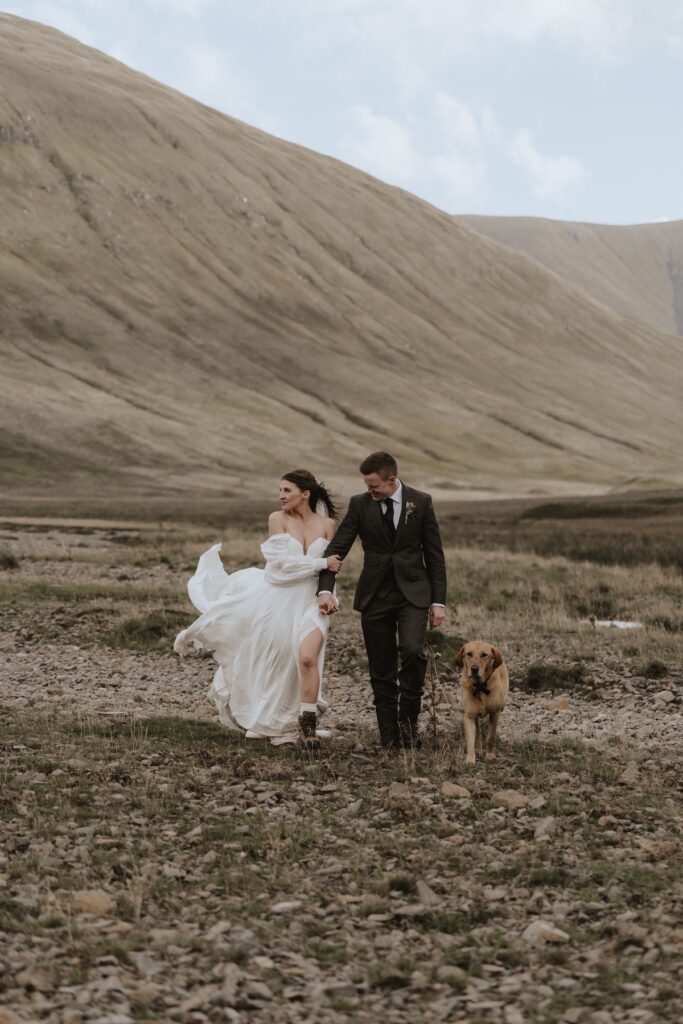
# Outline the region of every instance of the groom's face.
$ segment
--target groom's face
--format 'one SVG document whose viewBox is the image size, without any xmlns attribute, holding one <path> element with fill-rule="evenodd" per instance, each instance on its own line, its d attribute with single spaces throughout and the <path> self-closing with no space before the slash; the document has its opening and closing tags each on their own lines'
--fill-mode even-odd
<svg viewBox="0 0 683 1024">
<path fill-rule="evenodd" d="M 374 500 L 379 502 L 393 494 L 397 486 L 397 479 L 395 475 L 389 477 L 385 479 L 378 473 L 376 472 L 371 474 L 363 475 L 363 480 L 370 495 Z"/>
</svg>

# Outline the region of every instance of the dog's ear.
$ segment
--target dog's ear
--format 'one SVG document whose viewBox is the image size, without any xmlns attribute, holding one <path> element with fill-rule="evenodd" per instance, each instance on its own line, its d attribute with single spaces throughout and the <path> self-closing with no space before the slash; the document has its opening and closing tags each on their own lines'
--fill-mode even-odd
<svg viewBox="0 0 683 1024">
<path fill-rule="evenodd" d="M 502 665 L 504 659 L 502 653 L 498 647 L 492 646 L 493 662 L 493 668 L 495 669 Z"/>
<path fill-rule="evenodd" d="M 464 664 L 465 646 L 464 644 L 460 649 L 455 659 L 454 665 L 458 668 L 462 668 Z"/>
</svg>

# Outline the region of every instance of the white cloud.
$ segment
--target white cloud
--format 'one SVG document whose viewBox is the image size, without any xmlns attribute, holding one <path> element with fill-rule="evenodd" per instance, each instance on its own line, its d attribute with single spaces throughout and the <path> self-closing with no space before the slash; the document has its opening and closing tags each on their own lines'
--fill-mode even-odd
<svg viewBox="0 0 683 1024">
<path fill-rule="evenodd" d="M 3 8 L 8 13 L 12 13 L 50 26 L 70 36 L 87 45 L 95 45 L 95 35 L 90 25 L 87 11 L 78 11 L 78 5 L 59 3 L 41 2 L 32 4 L 15 3 Z"/>
<path fill-rule="evenodd" d="M 461 100 L 442 91 L 435 94 L 425 105 L 418 120 L 399 121 L 395 118 L 378 114 L 366 106 L 356 105 L 348 109 L 349 128 L 342 141 L 340 157 L 389 183 L 410 189 L 419 183 L 421 193 L 425 194 L 425 184 L 430 182 L 436 186 L 445 204 L 456 209 L 469 202 L 483 200 L 488 189 L 488 169 L 491 143 L 495 142 L 498 132 L 494 116 L 488 108 L 478 113 Z"/>
<path fill-rule="evenodd" d="M 678 58 L 683 57 L 683 8 L 679 8 L 673 22 L 663 34 L 666 51 L 669 55 Z"/>
<path fill-rule="evenodd" d="M 195 17 L 205 13 L 209 8 L 215 5 L 216 0 L 142 0 L 143 4 L 156 11 L 164 13 L 187 15 Z"/>
<path fill-rule="evenodd" d="M 244 69 L 240 67 L 229 49 L 201 41 L 189 43 L 182 55 L 181 74 L 176 87 L 192 97 L 227 114 L 271 133 L 282 133 L 282 127 L 276 118 L 259 107 L 253 98 L 257 92 Z"/>
<path fill-rule="evenodd" d="M 423 174 L 424 164 L 408 128 L 395 119 L 377 114 L 365 105 L 355 105 L 348 109 L 350 129 L 342 141 L 343 159 L 388 182 L 407 186 Z"/>
<path fill-rule="evenodd" d="M 535 195 L 540 198 L 558 199 L 567 189 L 580 187 L 586 179 L 587 171 L 581 161 L 574 157 L 565 155 L 557 156 L 548 156 L 541 153 L 536 146 L 529 130 L 523 129 L 514 136 L 510 150 L 510 155 L 513 161 L 526 172 L 531 182 Z"/>
<path fill-rule="evenodd" d="M 486 34 L 518 42 L 534 42 L 548 38 L 563 48 L 577 51 L 586 57 L 601 60 L 608 60 L 618 56 L 631 41 L 640 0 L 522 0 L 515 4 L 497 2 L 490 8 Z"/>
<path fill-rule="evenodd" d="M 483 200 L 487 192 L 489 155 L 488 144 L 497 138 L 497 128 L 493 113 L 486 107 L 478 117 L 469 105 L 441 90 L 434 99 L 435 124 L 443 149 L 433 158 L 433 169 L 435 176 L 443 182 L 453 200 L 459 203 Z"/>
<path fill-rule="evenodd" d="M 297 17 L 307 37 L 334 46 L 351 44 L 357 57 L 368 62 L 380 60 L 399 69 L 413 64 L 411 74 L 417 78 L 459 55 L 492 43 L 532 43 L 550 41 L 560 47 L 592 60 L 606 61 L 625 56 L 632 50 L 653 46 L 664 50 L 680 15 L 680 0 L 603 0 L 484 0 L 376 0 L 280 0 L 254 0 L 255 5 L 274 19 L 290 22 Z"/>
</svg>

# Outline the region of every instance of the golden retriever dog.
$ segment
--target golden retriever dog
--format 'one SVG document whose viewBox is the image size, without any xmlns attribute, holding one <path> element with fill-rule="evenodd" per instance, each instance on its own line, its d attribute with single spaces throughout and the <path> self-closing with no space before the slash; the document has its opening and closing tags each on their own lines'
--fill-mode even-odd
<svg viewBox="0 0 683 1024">
<path fill-rule="evenodd" d="M 474 640 L 463 645 L 454 662 L 461 670 L 461 699 L 464 715 L 464 725 L 466 744 L 466 763 L 474 764 L 476 760 L 475 752 L 482 753 L 482 719 L 488 715 L 489 721 L 486 756 L 487 761 L 495 758 L 495 744 L 498 721 L 500 714 L 506 706 L 509 687 L 508 672 L 499 649 L 491 644 L 480 640 Z"/>
</svg>

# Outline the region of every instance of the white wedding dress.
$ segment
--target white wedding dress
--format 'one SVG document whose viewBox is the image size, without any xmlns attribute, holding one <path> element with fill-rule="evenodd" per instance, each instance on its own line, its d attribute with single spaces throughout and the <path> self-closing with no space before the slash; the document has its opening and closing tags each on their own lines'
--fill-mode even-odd
<svg viewBox="0 0 683 1024">
<path fill-rule="evenodd" d="M 299 652 L 302 641 L 315 629 L 319 629 L 323 639 L 318 665 L 322 677 L 329 618 L 319 612 L 316 594 L 318 573 L 328 564 L 322 554 L 329 542 L 323 537 L 315 539 L 305 553 L 301 541 L 287 533 L 277 533 L 260 546 L 266 562 L 264 569 L 248 568 L 227 575 L 220 558 L 221 544 L 215 545 L 201 556 L 195 573 L 188 583 L 188 594 L 201 616 L 177 636 L 173 648 L 182 655 L 193 648 L 211 651 L 219 665 L 208 693 L 218 708 L 220 721 L 227 726 L 244 732 L 248 738 L 269 737 L 273 743 L 296 741 L 300 702 Z M 318 696 L 318 713 L 323 714 L 328 704 Z"/>
</svg>

